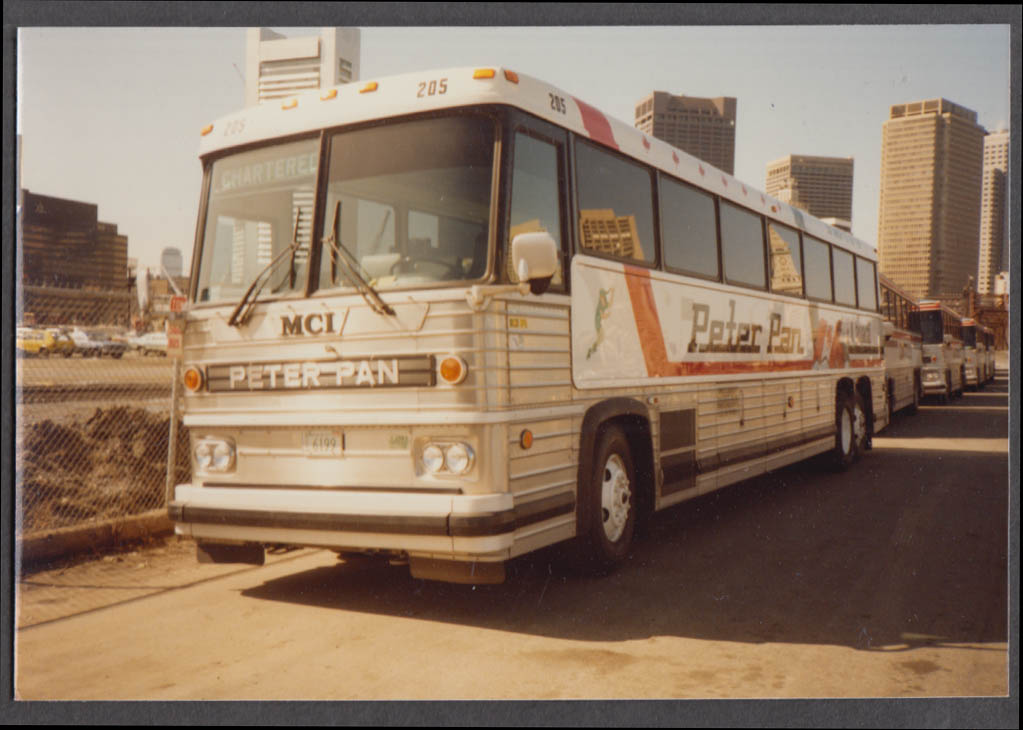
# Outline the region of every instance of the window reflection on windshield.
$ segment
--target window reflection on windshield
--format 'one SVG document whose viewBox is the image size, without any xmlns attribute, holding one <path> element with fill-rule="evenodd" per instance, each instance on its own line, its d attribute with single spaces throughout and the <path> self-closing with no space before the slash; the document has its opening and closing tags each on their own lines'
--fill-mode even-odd
<svg viewBox="0 0 1023 730">
<path fill-rule="evenodd" d="M 206 217 L 197 292 L 199 302 L 238 301 L 255 277 L 281 252 L 291 245 L 298 220 L 297 239 L 300 245 L 292 261 L 285 262 L 275 270 L 263 293 L 281 293 L 305 291 L 318 155 L 318 140 L 312 139 L 232 155 L 215 161 L 212 165 L 208 213 Z"/>
<path fill-rule="evenodd" d="M 480 279 L 486 272 L 493 155 L 493 122 L 483 118 L 466 116 L 413 121 L 337 134 L 332 140 L 326 206 L 330 212 L 340 200 L 340 242 L 354 257 L 373 286 L 381 289 L 439 282 Z M 340 267 L 325 247 L 321 260 L 319 288 L 350 287 Z"/>
</svg>

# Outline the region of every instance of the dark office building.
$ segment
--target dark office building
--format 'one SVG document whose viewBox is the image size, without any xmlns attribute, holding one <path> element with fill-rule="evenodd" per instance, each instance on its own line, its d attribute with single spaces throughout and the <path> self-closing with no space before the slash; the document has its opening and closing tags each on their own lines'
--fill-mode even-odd
<svg viewBox="0 0 1023 730">
<path fill-rule="evenodd" d="M 129 283 L 127 277 L 127 237 L 118 233 L 116 224 L 98 221 L 98 207 L 94 204 L 35 194 L 23 189 L 20 202 L 20 233 L 19 268 L 21 287 L 19 302 L 19 319 L 28 314 L 39 324 L 127 324 L 130 304 Z"/>
</svg>

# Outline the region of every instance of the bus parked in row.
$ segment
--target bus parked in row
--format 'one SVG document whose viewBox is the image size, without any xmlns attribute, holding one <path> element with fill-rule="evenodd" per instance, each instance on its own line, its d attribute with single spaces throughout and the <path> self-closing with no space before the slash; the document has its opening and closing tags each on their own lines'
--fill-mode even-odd
<svg viewBox="0 0 1023 730">
<path fill-rule="evenodd" d="M 889 414 L 905 408 L 916 414 L 922 393 L 922 339 L 920 329 L 919 314 L 915 301 L 904 291 L 883 275 L 879 275 L 881 298 L 881 312 L 884 319 L 884 330 L 885 338 L 884 353 Z"/>
<path fill-rule="evenodd" d="M 407 563 L 416 577 L 478 583 L 502 581 L 507 559 L 565 541 L 582 562 L 604 570 L 626 557 L 638 521 L 647 513 L 820 454 L 842 469 L 854 463 L 888 419 L 875 249 L 537 79 L 495 66 L 411 74 L 353 84 L 245 109 L 205 128 L 200 147 L 204 178 L 183 343 L 184 419 L 192 438 L 192 480 L 178 486 L 168 509 L 179 533 L 197 539 L 202 561 L 261 563 L 266 545 L 326 546 L 343 556 L 367 552 Z"/>
<path fill-rule="evenodd" d="M 991 331 L 986 327 L 972 318 L 962 318 L 961 324 L 964 358 L 964 385 L 975 390 L 980 389 L 994 377 L 994 370 L 993 366 L 994 356 L 993 350 L 990 346 L 993 340 Z"/>
<path fill-rule="evenodd" d="M 965 373 L 961 319 L 960 315 L 939 301 L 923 300 L 918 305 L 923 346 L 922 387 L 924 395 L 936 395 L 943 403 L 962 395 L 965 385 Z"/>
</svg>

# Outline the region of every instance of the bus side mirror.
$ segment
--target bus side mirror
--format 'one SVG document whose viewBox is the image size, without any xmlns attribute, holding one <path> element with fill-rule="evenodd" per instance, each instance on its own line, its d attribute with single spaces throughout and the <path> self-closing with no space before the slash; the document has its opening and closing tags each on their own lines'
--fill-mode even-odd
<svg viewBox="0 0 1023 730">
<path fill-rule="evenodd" d="M 558 253 L 557 244 L 548 232 L 544 232 L 520 233 L 513 238 L 511 248 L 513 265 L 520 282 L 529 282 L 532 294 L 541 294 L 547 289 L 558 266 Z"/>
</svg>

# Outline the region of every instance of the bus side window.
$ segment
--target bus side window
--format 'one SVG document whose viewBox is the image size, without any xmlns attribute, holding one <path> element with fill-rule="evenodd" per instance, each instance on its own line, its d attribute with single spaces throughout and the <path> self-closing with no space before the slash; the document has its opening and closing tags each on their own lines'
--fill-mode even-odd
<svg viewBox="0 0 1023 730">
<path fill-rule="evenodd" d="M 854 273 L 853 254 L 832 246 L 832 259 L 834 275 L 835 299 L 836 303 L 855 307 L 857 303 L 856 298 L 857 293 Z"/>
<path fill-rule="evenodd" d="M 832 293 L 829 248 L 826 243 L 804 235 L 803 240 L 803 251 L 806 295 L 811 298 L 823 301 L 832 301 Z"/>
<path fill-rule="evenodd" d="M 512 283 L 519 280 L 511 256 L 511 244 L 514 237 L 522 233 L 548 232 L 558 245 L 558 249 L 563 252 L 560 204 L 561 197 L 558 187 L 558 150 L 555 145 L 535 138 L 518 131 L 515 136 L 509 227 L 505 238 L 507 249 L 505 255 L 507 277 Z M 557 287 L 564 283 L 563 269 L 564 259 L 551 281 L 552 286 Z"/>
<path fill-rule="evenodd" d="M 876 311 L 876 283 L 874 263 L 856 256 L 856 274 L 858 303 L 860 308 L 869 311 Z"/>
<path fill-rule="evenodd" d="M 799 236 L 797 231 L 778 224 L 772 221 L 767 221 L 771 282 L 771 291 L 796 296 L 803 296 L 802 266 Z"/>
<path fill-rule="evenodd" d="M 662 246 L 665 266 L 670 269 L 718 280 L 720 276 L 718 256 L 714 197 L 687 185 L 675 181 L 662 175 L 660 179 L 660 206 Z"/>
<path fill-rule="evenodd" d="M 582 248 L 604 255 L 652 265 L 656 263 L 656 248 L 653 206 L 653 184 L 650 171 L 635 163 L 593 146 L 578 139 L 575 144 L 579 219 L 579 240 Z"/>
<path fill-rule="evenodd" d="M 765 289 L 766 281 L 762 219 L 757 215 L 726 202 L 722 201 L 720 207 L 721 241 L 725 280 L 730 283 Z"/>
</svg>

